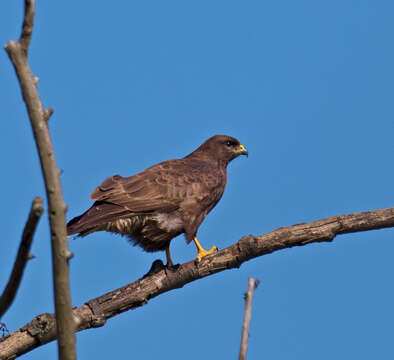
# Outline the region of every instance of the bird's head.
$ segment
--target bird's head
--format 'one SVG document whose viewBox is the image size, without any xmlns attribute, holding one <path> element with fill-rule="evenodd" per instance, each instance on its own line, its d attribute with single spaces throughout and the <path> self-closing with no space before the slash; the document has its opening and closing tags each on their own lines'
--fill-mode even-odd
<svg viewBox="0 0 394 360">
<path fill-rule="evenodd" d="M 227 164 L 228 163 L 240 155 L 248 155 L 248 152 L 244 146 L 235 138 L 230 136 L 224 135 L 215 135 L 207 140 L 196 150 L 190 155 L 206 156 L 207 155 L 214 158 Z"/>
</svg>

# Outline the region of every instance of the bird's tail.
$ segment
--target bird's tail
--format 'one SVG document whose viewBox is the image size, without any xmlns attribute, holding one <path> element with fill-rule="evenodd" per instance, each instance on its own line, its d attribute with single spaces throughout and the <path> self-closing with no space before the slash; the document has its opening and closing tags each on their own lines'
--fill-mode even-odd
<svg viewBox="0 0 394 360">
<path fill-rule="evenodd" d="M 70 220 L 67 225 L 67 235 L 71 235 L 78 234 L 78 236 L 84 236 L 96 231 L 102 230 L 105 228 L 106 224 L 119 218 L 125 215 L 130 213 L 130 211 L 118 205 L 101 201 L 96 201 L 91 208 L 84 213 Z"/>
<path fill-rule="evenodd" d="M 72 235 L 77 234 L 80 236 L 84 236 L 84 232 L 88 230 L 89 230 L 86 225 L 87 224 L 83 221 L 84 216 L 88 213 L 89 210 L 82 214 L 71 219 L 67 224 L 67 234 L 68 236 Z"/>
</svg>

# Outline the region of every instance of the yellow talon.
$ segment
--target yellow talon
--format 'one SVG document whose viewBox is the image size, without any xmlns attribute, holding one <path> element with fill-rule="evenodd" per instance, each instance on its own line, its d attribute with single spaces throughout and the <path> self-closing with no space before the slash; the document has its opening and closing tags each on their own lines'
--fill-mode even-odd
<svg viewBox="0 0 394 360">
<path fill-rule="evenodd" d="M 197 239 L 198 238 L 194 237 L 193 240 L 197 248 L 198 252 L 196 259 L 198 263 L 199 262 L 200 262 L 202 258 L 206 256 L 211 254 L 217 250 L 217 248 L 216 246 L 212 246 L 210 250 L 205 250 L 201 245 Z"/>
<path fill-rule="evenodd" d="M 174 265 L 171 258 L 170 254 L 169 245 L 165 250 L 167 262 L 167 267 L 173 267 Z"/>
</svg>

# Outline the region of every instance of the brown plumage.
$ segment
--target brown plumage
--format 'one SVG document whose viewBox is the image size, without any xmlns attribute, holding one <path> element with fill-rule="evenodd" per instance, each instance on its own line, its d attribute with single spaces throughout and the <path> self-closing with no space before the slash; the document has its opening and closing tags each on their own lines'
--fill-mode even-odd
<svg viewBox="0 0 394 360">
<path fill-rule="evenodd" d="M 126 178 L 116 175 L 108 178 L 92 192 L 91 197 L 95 201 L 91 208 L 81 215 L 74 218 L 67 224 L 67 235 L 77 234 L 83 236 L 98 231 L 108 231 L 128 236 L 133 243 L 138 245 L 148 252 L 167 250 L 167 261 L 171 262 L 168 249 L 171 240 L 178 235 L 184 233 L 188 243 L 195 238 L 198 229 L 205 217 L 221 198 L 226 185 L 227 167 L 228 163 L 239 155 L 247 155 L 246 149 L 235 138 L 223 135 L 216 135 L 206 141 L 192 153 L 181 159 L 168 160 L 148 168 L 140 173 Z"/>
</svg>

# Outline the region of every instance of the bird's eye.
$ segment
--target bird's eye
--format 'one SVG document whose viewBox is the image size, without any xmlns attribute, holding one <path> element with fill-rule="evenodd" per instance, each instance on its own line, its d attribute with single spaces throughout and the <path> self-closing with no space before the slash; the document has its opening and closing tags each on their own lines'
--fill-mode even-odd
<svg viewBox="0 0 394 360">
<path fill-rule="evenodd" d="M 226 144 L 228 147 L 233 146 L 236 144 L 232 141 L 227 141 Z"/>
</svg>

